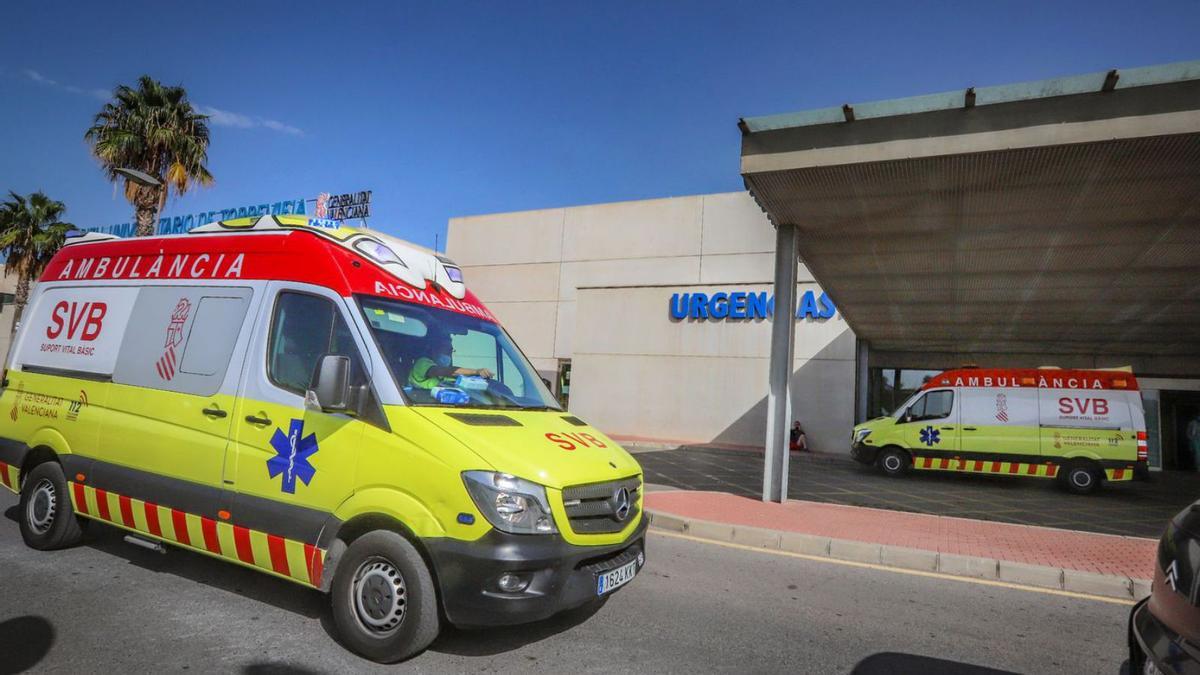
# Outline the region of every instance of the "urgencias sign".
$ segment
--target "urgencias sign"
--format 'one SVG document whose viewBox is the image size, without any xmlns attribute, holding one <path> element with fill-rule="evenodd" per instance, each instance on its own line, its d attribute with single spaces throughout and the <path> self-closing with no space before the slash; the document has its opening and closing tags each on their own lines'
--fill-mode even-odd
<svg viewBox="0 0 1200 675">
<path fill-rule="evenodd" d="M 766 319 L 774 314 L 775 297 L 765 292 L 735 292 L 699 293 L 676 293 L 671 296 L 669 306 L 671 319 L 740 320 Z M 823 320 L 834 317 L 838 309 L 826 293 L 817 294 L 810 290 L 800 295 L 795 318 L 809 318 Z"/>
</svg>

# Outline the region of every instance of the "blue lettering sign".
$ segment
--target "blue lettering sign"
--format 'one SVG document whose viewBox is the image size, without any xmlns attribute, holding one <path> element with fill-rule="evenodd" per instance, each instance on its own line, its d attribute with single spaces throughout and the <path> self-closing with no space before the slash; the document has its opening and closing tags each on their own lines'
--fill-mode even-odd
<svg viewBox="0 0 1200 675">
<path fill-rule="evenodd" d="M 715 293 L 710 296 L 704 293 L 674 293 L 669 300 L 669 314 L 673 320 L 692 319 L 733 320 L 738 321 L 770 318 L 774 313 L 775 297 L 765 292 L 749 293 L 741 291 Z M 808 290 L 800 295 L 795 315 L 796 319 L 826 320 L 834 317 L 837 311 L 836 306 L 827 294 Z M 320 222 L 314 219 L 309 222 L 313 224 Z"/>
</svg>

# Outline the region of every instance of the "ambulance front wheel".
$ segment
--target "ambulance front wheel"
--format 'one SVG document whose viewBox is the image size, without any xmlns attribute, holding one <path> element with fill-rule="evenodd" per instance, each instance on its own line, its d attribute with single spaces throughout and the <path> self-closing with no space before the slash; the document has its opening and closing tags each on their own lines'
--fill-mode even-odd
<svg viewBox="0 0 1200 675">
<path fill-rule="evenodd" d="M 888 447 L 881 451 L 877 460 L 878 466 L 886 475 L 895 477 L 905 475 L 909 470 L 911 463 L 911 459 L 907 452 L 897 447 Z"/>
<path fill-rule="evenodd" d="M 54 461 L 47 461 L 35 467 L 25 478 L 20 492 L 19 509 L 19 525 L 23 540 L 29 547 L 39 550 L 52 550 L 73 546 L 83 538 L 84 524 L 74 511 L 62 467 Z"/>
<path fill-rule="evenodd" d="M 394 531 L 376 530 L 363 535 L 352 542 L 337 567 L 331 587 L 332 614 L 339 636 L 350 649 L 376 662 L 393 663 L 409 658 L 427 647 L 439 633 L 439 621 L 436 592 L 432 576 L 421 555 L 409 541 Z"/>
<path fill-rule="evenodd" d="M 1066 466 L 1059 476 L 1060 484 L 1071 493 L 1078 494 L 1089 494 L 1097 490 L 1101 483 L 1102 474 L 1099 468 L 1088 462 L 1076 462 Z"/>
</svg>

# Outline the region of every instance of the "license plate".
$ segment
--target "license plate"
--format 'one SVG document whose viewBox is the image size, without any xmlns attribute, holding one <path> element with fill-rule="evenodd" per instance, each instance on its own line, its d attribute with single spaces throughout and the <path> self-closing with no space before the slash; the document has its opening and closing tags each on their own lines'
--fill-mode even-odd
<svg viewBox="0 0 1200 675">
<path fill-rule="evenodd" d="M 610 571 L 597 576 L 597 595 L 603 595 L 616 589 L 632 580 L 637 572 L 638 564 L 636 560 Z"/>
</svg>

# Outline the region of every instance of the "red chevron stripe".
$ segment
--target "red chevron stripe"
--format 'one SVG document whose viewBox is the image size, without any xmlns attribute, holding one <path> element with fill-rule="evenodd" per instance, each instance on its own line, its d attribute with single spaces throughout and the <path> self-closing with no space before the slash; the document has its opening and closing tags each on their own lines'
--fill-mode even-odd
<svg viewBox="0 0 1200 675">
<path fill-rule="evenodd" d="M 132 528 L 136 528 L 135 520 L 134 520 L 131 501 L 129 497 L 120 494 L 118 498 L 122 522 L 127 527 Z"/>
<path fill-rule="evenodd" d="M 186 545 L 191 545 L 189 532 L 187 527 L 186 514 L 178 509 L 171 509 L 172 522 L 175 533 L 175 538 L 177 542 Z"/>
<path fill-rule="evenodd" d="M 236 552 L 239 560 L 248 564 L 254 564 L 255 561 L 248 528 L 235 525 L 233 530 Z"/>
<path fill-rule="evenodd" d="M 268 542 L 268 546 L 272 568 L 277 573 L 286 576 L 290 576 L 290 569 L 287 558 L 285 540 L 279 536 L 267 534 Z"/>
<path fill-rule="evenodd" d="M 76 503 L 77 502 L 76 511 L 83 514 L 89 514 L 88 506 L 86 500 L 86 491 L 83 485 L 79 483 L 72 483 L 72 487 Z"/>
<path fill-rule="evenodd" d="M 143 506 L 148 529 L 151 534 L 162 538 L 162 534 L 157 506 L 153 503 L 145 502 Z"/>
<path fill-rule="evenodd" d="M 95 493 L 98 509 L 98 514 L 101 519 L 108 521 L 112 520 L 107 499 L 107 492 L 101 489 L 96 489 Z"/>
<path fill-rule="evenodd" d="M 201 517 L 202 530 L 205 548 L 209 551 L 218 555 L 222 553 L 216 526 L 216 522 L 211 519 L 205 517 Z"/>
</svg>

